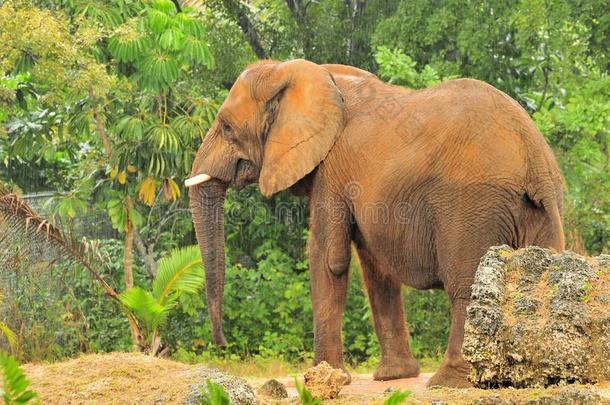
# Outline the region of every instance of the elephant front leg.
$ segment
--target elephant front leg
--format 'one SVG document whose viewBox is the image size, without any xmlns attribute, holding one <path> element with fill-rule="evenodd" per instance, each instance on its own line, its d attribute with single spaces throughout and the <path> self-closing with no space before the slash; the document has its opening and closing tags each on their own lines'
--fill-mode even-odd
<svg viewBox="0 0 610 405">
<path fill-rule="evenodd" d="M 349 225 L 343 216 L 337 216 L 336 213 L 322 211 L 314 214 L 311 219 L 311 233 L 309 245 L 310 277 L 314 324 L 314 365 L 326 360 L 332 367 L 345 369 L 343 363 L 342 318 L 346 301 L 348 282 L 348 271 L 350 260 L 350 248 Z"/>
<path fill-rule="evenodd" d="M 372 259 L 366 252 L 359 250 L 358 253 L 373 317 L 374 325 L 381 349 L 381 361 L 374 375 L 374 380 L 389 380 L 401 378 L 415 377 L 419 375 L 419 365 L 411 353 L 408 342 L 409 333 L 406 325 L 401 293 L 401 283 L 392 277 L 384 274 L 377 269 Z"/>
</svg>

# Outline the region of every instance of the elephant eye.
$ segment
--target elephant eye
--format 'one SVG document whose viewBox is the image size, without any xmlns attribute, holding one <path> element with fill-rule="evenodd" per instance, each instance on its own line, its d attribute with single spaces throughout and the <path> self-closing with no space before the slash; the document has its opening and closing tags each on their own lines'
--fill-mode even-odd
<svg viewBox="0 0 610 405">
<path fill-rule="evenodd" d="M 224 122 L 223 121 L 222 128 L 223 132 L 227 135 L 231 134 L 232 130 L 232 128 L 228 123 Z"/>
</svg>

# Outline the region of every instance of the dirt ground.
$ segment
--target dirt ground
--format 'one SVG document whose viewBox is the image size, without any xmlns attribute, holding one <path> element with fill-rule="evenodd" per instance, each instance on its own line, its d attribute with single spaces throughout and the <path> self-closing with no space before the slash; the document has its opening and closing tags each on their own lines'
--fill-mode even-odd
<svg viewBox="0 0 610 405">
<path fill-rule="evenodd" d="M 22 367 L 32 383 L 32 388 L 39 393 L 41 404 L 183 404 L 189 385 L 193 382 L 194 376 L 193 370 L 200 365 L 191 365 L 164 359 L 160 359 L 133 353 L 112 353 L 87 355 L 63 362 L 50 364 L 27 364 Z M 467 404 L 474 399 L 494 394 L 513 399 L 532 399 L 544 394 L 552 394 L 557 388 L 545 389 L 514 389 L 492 390 L 464 389 L 426 389 L 425 385 L 431 374 L 425 373 L 416 378 L 379 382 L 373 381 L 371 375 L 360 374 L 352 375 L 352 383 L 344 387 L 338 399 L 324 403 L 337 404 L 381 404 L 390 389 L 410 390 L 414 393 L 405 403 L 410 404 L 428 404 L 434 400 L 442 400 L 449 404 Z M 290 399 L 279 403 L 293 403 L 297 393 L 294 384 L 294 376 L 270 376 L 251 378 L 244 376 L 256 391 L 269 378 L 275 378 L 286 385 Z M 610 405 L 610 382 L 595 386 L 599 393 Z M 262 397 L 261 403 L 275 403 Z"/>
</svg>

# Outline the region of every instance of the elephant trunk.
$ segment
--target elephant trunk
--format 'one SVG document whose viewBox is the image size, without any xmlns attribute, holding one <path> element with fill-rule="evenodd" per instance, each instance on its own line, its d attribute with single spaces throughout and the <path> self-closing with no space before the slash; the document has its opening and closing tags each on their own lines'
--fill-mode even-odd
<svg viewBox="0 0 610 405">
<path fill-rule="evenodd" d="M 195 232 L 204 262 L 207 302 L 209 314 L 212 326 L 213 342 L 218 346 L 225 346 L 226 342 L 223 332 L 222 322 L 223 308 L 223 296 L 225 273 L 224 228 L 224 213 L 223 206 L 228 185 L 216 179 L 213 179 L 202 184 L 189 188 L 190 207 L 192 213 Z"/>
</svg>

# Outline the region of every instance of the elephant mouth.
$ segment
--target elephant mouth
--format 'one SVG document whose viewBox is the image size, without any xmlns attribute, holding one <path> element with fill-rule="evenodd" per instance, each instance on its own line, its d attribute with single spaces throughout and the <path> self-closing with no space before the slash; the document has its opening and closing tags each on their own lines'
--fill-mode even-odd
<svg viewBox="0 0 610 405">
<path fill-rule="evenodd" d="M 260 173 L 260 171 L 252 162 L 248 160 L 240 159 L 237 164 L 237 168 L 232 182 L 234 187 L 237 191 L 241 190 L 244 187 L 257 181 Z"/>
</svg>

